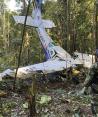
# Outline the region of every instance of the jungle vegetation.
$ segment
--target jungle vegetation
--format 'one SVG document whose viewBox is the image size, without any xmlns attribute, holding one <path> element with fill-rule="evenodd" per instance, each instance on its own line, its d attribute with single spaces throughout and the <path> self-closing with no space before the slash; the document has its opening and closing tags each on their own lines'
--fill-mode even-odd
<svg viewBox="0 0 98 117">
<path fill-rule="evenodd" d="M 45 1 L 42 5 L 42 12 L 43 18 L 47 19 L 51 19 L 55 24 L 56 26 L 57 27 L 47 31 L 51 37 L 55 42 L 56 43 L 60 45 L 71 54 L 75 51 L 83 52 L 92 54 L 94 52 L 95 46 L 95 0 L 56 0 L 58 1 L 50 0 L 45 0 Z M 8 68 L 15 68 L 17 65 L 19 50 L 21 43 L 23 27 L 22 25 L 16 25 L 12 16 L 15 15 L 24 15 L 26 14 L 27 4 L 25 0 L 16 0 L 17 4 L 20 4 L 20 1 L 23 3 L 22 9 L 21 10 L 13 11 L 8 10 L 6 4 L 4 4 L 4 0 L 2 0 L 0 4 L 1 9 L 0 12 L 0 71 L 1 71 Z M 26 27 L 25 38 L 25 40 L 23 46 L 21 57 L 21 65 L 19 66 L 24 66 L 44 61 L 44 54 L 43 50 L 39 41 L 39 38 L 37 33 L 33 27 Z M 28 16 L 29 15 L 33 14 L 32 13 L 33 4 L 31 4 L 30 8 Z"/>
</svg>

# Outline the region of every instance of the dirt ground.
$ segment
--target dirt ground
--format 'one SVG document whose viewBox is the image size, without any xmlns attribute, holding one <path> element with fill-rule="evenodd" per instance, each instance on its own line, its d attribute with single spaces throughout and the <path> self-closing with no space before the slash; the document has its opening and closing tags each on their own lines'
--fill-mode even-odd
<svg viewBox="0 0 98 117">
<path fill-rule="evenodd" d="M 81 83 L 78 85 L 76 85 L 69 81 L 70 82 L 49 83 L 45 84 L 39 83 L 37 85 L 38 89 L 37 87 L 36 102 L 36 117 L 92 117 L 90 106 L 90 95 L 78 95 L 78 93 L 82 88 L 82 83 Z M 27 98 L 26 93 L 21 93 L 23 91 L 20 91 L 20 93 L 14 93 L 16 92 L 9 91 L 7 95 L 8 96 L 2 97 L 0 99 L 0 117 L 29 117 L 28 99 Z"/>
<path fill-rule="evenodd" d="M 41 92 L 38 94 L 42 96 L 45 95 L 50 96 L 51 98 L 50 102 L 46 105 L 42 105 L 42 106 L 39 113 L 40 114 L 39 117 L 92 117 L 90 106 L 90 97 L 91 99 L 90 95 L 78 95 L 78 92 L 82 89 L 82 85 L 81 84 L 77 85 L 77 86 L 72 83 L 73 84 L 66 82 L 68 83 L 63 83 L 49 84 L 45 92 Z"/>
</svg>

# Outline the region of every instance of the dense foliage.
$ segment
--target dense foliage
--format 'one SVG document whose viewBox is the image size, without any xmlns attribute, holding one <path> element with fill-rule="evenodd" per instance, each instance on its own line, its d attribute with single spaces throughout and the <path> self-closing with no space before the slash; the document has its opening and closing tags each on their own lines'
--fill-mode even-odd
<svg viewBox="0 0 98 117">
<path fill-rule="evenodd" d="M 92 53 L 94 51 L 95 47 L 94 35 L 95 25 L 94 17 L 95 15 L 94 2 L 96 1 L 92 0 L 57 0 L 57 2 L 52 0 L 45 0 L 45 2 L 43 5 L 42 10 L 43 14 L 43 18 L 48 19 L 50 19 L 54 21 L 57 28 L 54 28 L 47 32 L 49 33 L 49 34 L 55 42 L 61 45 L 65 49 L 72 54 L 75 50 L 79 51 L 80 52 Z M 14 21 L 12 16 L 14 15 L 25 14 L 27 6 L 27 5 L 24 0 L 22 0 L 23 4 L 24 5 L 22 11 L 12 12 L 6 9 L 6 7 L 3 3 L 4 1 L 2 0 L 3 8 L 1 13 L 0 11 L 0 70 L 4 70 L 6 68 L 15 68 L 17 65 L 18 56 L 19 52 L 19 48 L 21 43 L 22 34 L 23 26 L 19 25 L 16 25 Z M 26 29 L 25 38 L 21 58 L 21 65 L 23 66 L 39 62 L 44 61 L 44 53 L 40 44 L 38 35 L 35 30 L 34 28 L 28 27 Z M 32 4 L 30 9 L 29 14 L 31 14 L 33 5 Z M 16 2 L 20 3 L 19 0 L 16 0 Z"/>
</svg>

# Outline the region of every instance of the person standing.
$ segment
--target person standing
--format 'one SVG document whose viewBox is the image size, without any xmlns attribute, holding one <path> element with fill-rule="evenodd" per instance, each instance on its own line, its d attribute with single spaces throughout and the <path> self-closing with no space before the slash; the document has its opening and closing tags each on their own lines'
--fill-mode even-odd
<svg viewBox="0 0 98 117">
<path fill-rule="evenodd" d="M 82 93 L 84 93 L 85 94 L 87 89 L 89 88 L 87 87 L 91 87 L 91 107 L 92 113 L 94 117 L 98 117 L 98 53 L 97 51 L 95 57 L 96 55 L 96 61 L 91 67 L 87 75 L 86 79 L 84 83 L 84 88 L 82 89 Z"/>
</svg>

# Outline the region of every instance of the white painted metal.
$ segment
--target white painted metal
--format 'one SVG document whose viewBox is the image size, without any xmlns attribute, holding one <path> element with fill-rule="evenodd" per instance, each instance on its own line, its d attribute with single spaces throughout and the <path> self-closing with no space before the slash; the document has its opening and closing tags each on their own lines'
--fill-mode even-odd
<svg viewBox="0 0 98 117">
<path fill-rule="evenodd" d="M 90 68 L 95 61 L 95 55 L 88 54 L 76 52 L 73 53 L 77 56 L 78 60 L 79 58 L 82 63 L 83 63 L 84 67 Z"/>
<path fill-rule="evenodd" d="M 57 71 L 61 71 L 67 68 L 71 67 L 71 65 L 69 61 L 55 60 L 49 60 L 51 61 L 47 61 L 42 63 L 37 64 L 24 67 L 19 68 L 17 73 L 17 77 L 20 78 L 24 78 L 22 79 L 26 78 L 31 77 L 33 74 L 38 72 L 39 73 L 45 73 L 43 74 L 52 73 Z M 12 70 L 8 69 L 6 70 L 0 74 L 0 78 L 1 78 L 7 75 L 14 77 L 15 75 L 15 70 Z"/>
</svg>

